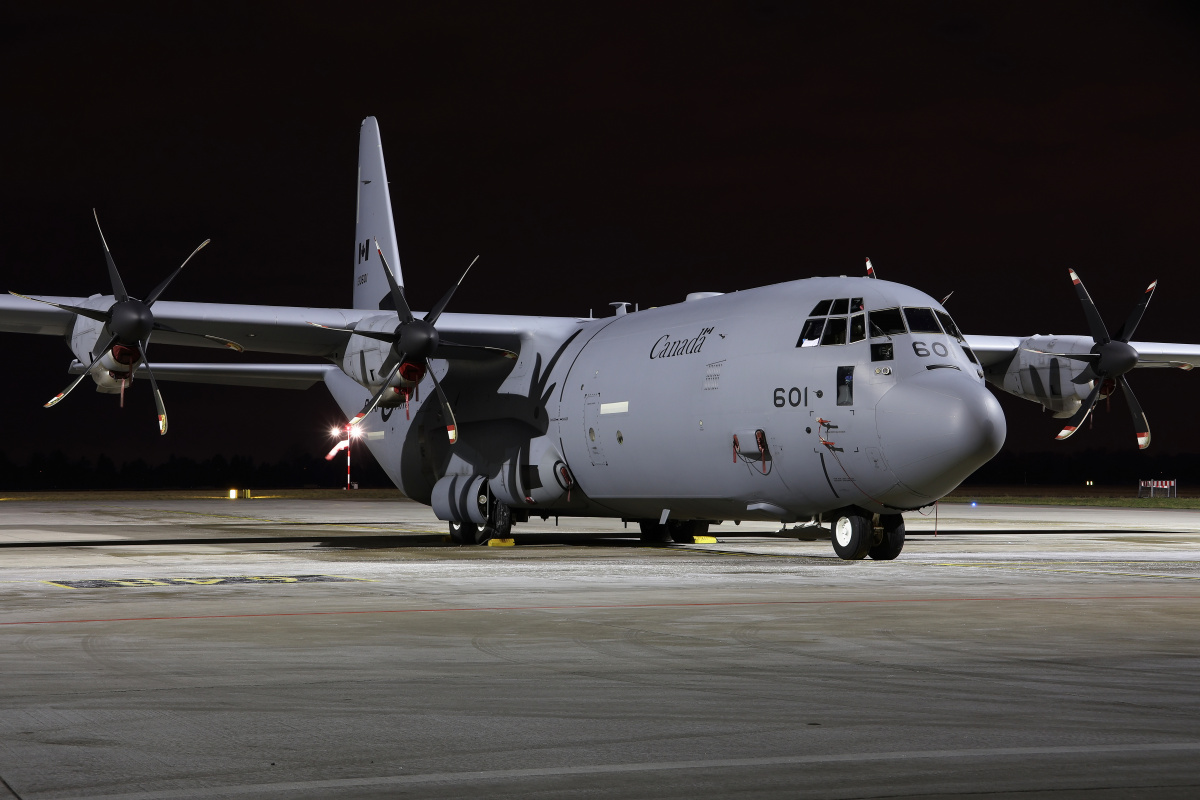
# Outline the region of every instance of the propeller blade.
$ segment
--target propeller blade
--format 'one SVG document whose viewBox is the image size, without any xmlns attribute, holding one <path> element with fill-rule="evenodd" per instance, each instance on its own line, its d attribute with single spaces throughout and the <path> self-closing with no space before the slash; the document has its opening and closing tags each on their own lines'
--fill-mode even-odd
<svg viewBox="0 0 1200 800">
<path fill-rule="evenodd" d="M 309 321 L 307 324 L 320 328 L 328 330 L 362 336 L 390 343 L 395 340 L 395 334 L 366 330 L 359 330 L 348 328 L 344 328 L 329 326 Z"/>
<path fill-rule="evenodd" d="M 468 266 L 458 281 L 443 297 L 434 307 L 432 310 L 425 315 L 424 321 L 434 325 L 443 312 L 456 290 L 461 284 L 473 265 L 478 260 L 479 256 L 477 255 Z"/>
<path fill-rule="evenodd" d="M 395 364 L 389 372 L 384 380 L 383 384 L 373 397 L 367 403 L 361 412 L 349 421 L 349 425 L 353 426 L 362 422 L 366 417 L 370 413 L 377 407 L 386 392 L 391 390 L 390 383 L 399 370 L 402 361 Z"/>
<path fill-rule="evenodd" d="M 1099 380 L 1101 376 L 1096 371 L 1090 363 L 1079 375 L 1071 379 L 1072 384 L 1081 385 L 1095 380 Z"/>
<path fill-rule="evenodd" d="M 877 279 L 873 266 L 869 257 L 866 257 L 865 260 L 866 271 L 869 278 Z"/>
<path fill-rule="evenodd" d="M 145 301 L 147 307 L 152 306 L 158 298 L 171 282 L 175 279 L 190 260 L 211 241 L 207 238 L 190 254 L 178 268 L 152 291 Z"/>
<path fill-rule="evenodd" d="M 1069 273 L 1082 306 L 1089 328 L 1092 337 L 1096 343 L 1103 344 L 1108 342 L 1111 338 L 1095 305 L 1082 282 L 1073 269 L 1069 269 Z"/>
<path fill-rule="evenodd" d="M 1156 288 L 1157 280 L 1155 280 L 1148 287 L 1115 338 L 1119 341 L 1127 343 L 1131 340 L 1140 321 Z"/>
<path fill-rule="evenodd" d="M 1073 353 L 1063 353 L 1053 352 L 1029 348 L 1021 348 L 1025 351 L 1040 354 L 1056 357 L 1079 361 L 1094 362 L 1100 358 L 1100 354 L 1094 353 L 1087 353 L 1083 354 Z"/>
<path fill-rule="evenodd" d="M 415 318 L 407 303 L 402 290 L 397 283 L 376 238 L 374 241 L 389 284 L 393 301 L 402 323 L 410 322 Z"/>
<path fill-rule="evenodd" d="M 207 339 L 219 343 L 228 348 L 233 349 L 238 352 L 244 352 L 244 347 L 233 341 L 222 337 L 179 330 L 165 324 L 156 322 L 153 329 L 180 335 L 192 336 Z"/>
<path fill-rule="evenodd" d="M 9 294 L 24 299 L 49 305 L 71 313 L 87 317 L 94 320 L 106 323 L 110 321 L 111 317 L 110 313 L 87 308 L 67 305 L 55 303 L 24 295 L 9 290 Z"/>
<path fill-rule="evenodd" d="M 93 209 L 94 216 L 103 244 L 112 288 L 114 297 L 117 302 L 123 302 L 129 298 L 114 261 L 104 236 L 98 220 L 98 216 L 95 209 Z"/>
<path fill-rule="evenodd" d="M 1147 449 L 1150 444 L 1151 436 L 1148 421 L 1125 376 L 1121 375 L 1116 379 L 1123 391 L 1129 406 L 1133 420 L 1138 446 L 1141 450 Z"/>
<path fill-rule="evenodd" d="M 451 406 L 446 395 L 439 382 L 433 368 L 433 365 L 426 359 L 427 374 L 431 377 L 443 411 L 449 443 L 452 445 L 457 443 L 458 437 L 456 420 Z"/>
<path fill-rule="evenodd" d="M 475 351 L 480 355 L 501 357 L 516 360 L 517 353 L 503 348 L 478 345 L 465 345 L 441 340 L 438 346 L 436 358 L 453 359 L 470 357 L 466 354 L 470 351 Z"/>
<path fill-rule="evenodd" d="M 1070 437 L 1083 423 L 1098 401 L 1102 384 L 1098 383 L 1078 410 L 1066 424 L 1063 429 L 1056 437 L 1057 440 L 1063 440 Z"/>
<path fill-rule="evenodd" d="M 46 409 L 54 406 L 66 397 L 90 372 L 90 371 L 109 350 L 116 341 L 116 336 L 112 336 L 105 345 L 93 359 L 86 369 L 64 390 L 49 401 L 43 405 Z"/>
<path fill-rule="evenodd" d="M 138 342 L 142 353 L 142 366 L 144 366 L 148 377 L 150 381 L 157 409 L 158 423 L 160 431 L 160 435 L 165 435 L 168 428 L 168 420 L 164 402 L 148 360 L 148 337 Z"/>
</svg>

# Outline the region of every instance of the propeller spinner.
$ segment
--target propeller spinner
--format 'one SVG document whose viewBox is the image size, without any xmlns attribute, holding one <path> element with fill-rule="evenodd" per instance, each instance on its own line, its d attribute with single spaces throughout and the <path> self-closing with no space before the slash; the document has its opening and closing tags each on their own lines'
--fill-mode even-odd
<svg viewBox="0 0 1200 800">
<path fill-rule="evenodd" d="M 92 209 L 104 248 L 114 302 L 106 311 L 51 302 L 9 291 L 15 296 L 45 304 L 104 323 L 109 338 L 84 371 L 65 389 L 45 404 L 48 409 L 60 402 L 71 392 L 108 352 L 112 351 L 117 363 L 128 364 L 131 375 L 140 363 L 145 366 L 153 391 L 157 409 L 160 434 L 167 432 L 167 417 L 163 401 L 147 357 L 149 338 L 154 331 L 163 331 L 208 339 L 240 352 L 244 349 L 235 342 L 221 337 L 178 330 L 155 320 L 151 307 L 192 258 L 210 242 L 206 239 L 164 280 L 143 301 L 130 296 L 126 290 L 99 223 L 95 209 Z"/>
</svg>

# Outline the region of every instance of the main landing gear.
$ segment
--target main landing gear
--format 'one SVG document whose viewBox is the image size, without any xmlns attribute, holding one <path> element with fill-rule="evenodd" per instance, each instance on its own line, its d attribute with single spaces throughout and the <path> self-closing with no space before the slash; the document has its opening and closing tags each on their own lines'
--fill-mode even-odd
<svg viewBox="0 0 1200 800">
<path fill-rule="evenodd" d="M 901 514 L 879 515 L 877 525 L 872 515 L 856 507 L 849 507 L 836 513 L 832 528 L 833 547 L 838 556 L 846 560 L 859 560 L 869 556 L 877 560 L 893 560 L 900 554 L 904 543 L 904 522 Z"/>
<path fill-rule="evenodd" d="M 512 510 L 506 505 L 498 501 L 488 493 L 485 499 L 487 507 L 486 516 L 487 522 L 483 525 L 470 522 L 449 522 L 449 531 L 452 542 L 461 545 L 481 545 L 494 538 L 501 539 L 510 537 L 514 520 Z"/>
<path fill-rule="evenodd" d="M 670 520 L 664 525 L 652 520 L 643 520 L 639 522 L 640 532 L 640 540 L 646 544 L 684 543 L 693 544 L 697 536 L 704 536 L 708 534 L 709 521 L 693 520 L 678 521 Z"/>
</svg>

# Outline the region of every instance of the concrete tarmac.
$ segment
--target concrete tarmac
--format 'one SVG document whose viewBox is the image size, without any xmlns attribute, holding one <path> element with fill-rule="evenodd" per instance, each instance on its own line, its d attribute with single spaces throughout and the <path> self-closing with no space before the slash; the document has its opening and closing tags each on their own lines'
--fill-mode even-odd
<svg viewBox="0 0 1200 800">
<path fill-rule="evenodd" d="M 520 525 L 516 547 L 454 547 L 442 541 L 443 525 L 422 505 L 389 501 L 135 500 L 124 502 L 3 502 L 0 511 L 0 797 L 42 798 L 747 797 L 1196 797 L 1200 791 L 1200 512 L 942 505 L 935 519 L 907 514 L 910 539 L 896 562 L 841 562 L 828 541 L 773 538 L 771 525 L 719 526 L 714 544 L 644 548 L 620 522 L 590 519 Z"/>
</svg>

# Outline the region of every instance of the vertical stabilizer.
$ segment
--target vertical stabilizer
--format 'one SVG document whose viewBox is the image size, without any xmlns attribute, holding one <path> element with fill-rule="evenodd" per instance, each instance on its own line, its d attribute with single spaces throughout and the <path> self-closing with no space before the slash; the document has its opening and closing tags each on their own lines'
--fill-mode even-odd
<svg viewBox="0 0 1200 800">
<path fill-rule="evenodd" d="M 367 117 L 361 124 L 360 132 L 356 213 L 356 231 L 353 309 L 394 309 L 388 282 L 374 244 L 376 239 L 394 273 L 398 285 L 404 286 L 398 251 L 391 203 L 378 124 L 374 117 Z"/>
</svg>

